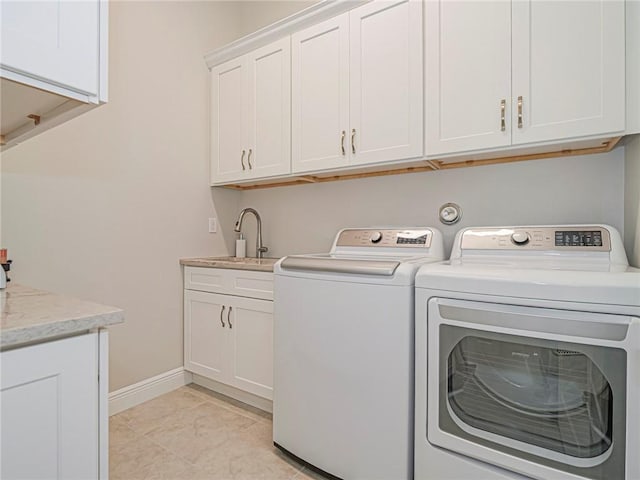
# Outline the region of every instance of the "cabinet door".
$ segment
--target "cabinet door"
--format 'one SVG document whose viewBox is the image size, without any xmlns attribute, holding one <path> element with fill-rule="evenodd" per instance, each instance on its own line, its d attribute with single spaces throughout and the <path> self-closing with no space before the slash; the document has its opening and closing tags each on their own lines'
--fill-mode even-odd
<svg viewBox="0 0 640 480">
<path fill-rule="evenodd" d="M 291 63 L 290 38 L 288 37 L 250 53 L 247 60 L 249 78 L 248 103 L 248 140 L 247 165 L 250 177 L 265 177 L 290 173 L 291 164 Z"/>
<path fill-rule="evenodd" d="M 1 366 L 1 478 L 11 479 L 24 478 L 48 478 L 83 479 L 98 478 L 98 410 L 99 406 L 98 389 L 98 351 L 97 334 L 88 334 L 71 338 L 5 351 L 0 354 Z"/>
<path fill-rule="evenodd" d="M 229 314 L 228 303 L 228 296 L 196 291 L 185 290 L 184 297 L 184 362 L 186 370 L 220 381 L 226 381 L 229 368 L 227 343 Z"/>
<path fill-rule="evenodd" d="M 92 95 L 98 95 L 99 33 L 99 0 L 75 1 L 56 0 L 58 1 L 10 1 L 2 2 L 0 23 L 2 51 L 0 62 L 3 68 L 43 81 L 61 85 L 77 91 Z"/>
<path fill-rule="evenodd" d="M 269 301 L 238 297 L 229 297 L 234 298 L 230 324 L 231 340 L 231 351 L 233 367 L 231 382 L 236 387 L 267 399 L 272 399 L 273 383 L 273 302 Z"/>
<path fill-rule="evenodd" d="M 211 69 L 211 184 L 217 184 L 242 179 L 247 177 L 249 173 L 247 162 L 248 149 L 247 144 L 247 82 L 248 78 L 246 57 L 240 57 Z"/>
<path fill-rule="evenodd" d="M 517 144 L 624 131 L 625 99 L 625 33 L 624 1 L 611 0 L 557 1 L 523 0 L 513 2 L 513 110 L 513 143 Z M 518 100 L 521 96 L 522 123 L 518 123 Z"/>
<path fill-rule="evenodd" d="M 351 151 L 353 164 L 382 162 L 421 156 L 423 152 L 423 71 L 422 2 L 414 0 L 396 1 L 374 1 L 350 12 L 350 118 L 349 147 Z"/>
<path fill-rule="evenodd" d="M 438 0 L 426 2 L 425 26 L 426 72 L 426 151 L 428 156 L 510 145 L 511 140 L 510 108 L 511 104 L 511 3 L 507 1 L 495 1 L 491 2 Z"/>
<path fill-rule="evenodd" d="M 292 35 L 292 172 L 299 173 L 348 166 L 349 92 L 349 55 L 348 12 Z"/>
</svg>

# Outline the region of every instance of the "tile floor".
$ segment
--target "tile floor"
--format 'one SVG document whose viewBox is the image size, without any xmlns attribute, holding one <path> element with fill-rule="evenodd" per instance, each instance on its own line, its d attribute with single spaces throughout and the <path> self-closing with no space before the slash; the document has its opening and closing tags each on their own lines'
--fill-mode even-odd
<svg viewBox="0 0 640 480">
<path fill-rule="evenodd" d="M 271 415 L 194 385 L 189 385 L 110 417 L 110 480 L 166 479 L 171 480 L 294 480 L 323 480 L 318 475 L 280 453 L 272 444 L 272 426 Z"/>
</svg>

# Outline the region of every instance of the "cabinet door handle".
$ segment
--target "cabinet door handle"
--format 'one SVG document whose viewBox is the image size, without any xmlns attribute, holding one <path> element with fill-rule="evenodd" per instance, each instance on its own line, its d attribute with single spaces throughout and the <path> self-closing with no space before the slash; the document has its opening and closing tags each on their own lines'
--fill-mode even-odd
<svg viewBox="0 0 640 480">
<path fill-rule="evenodd" d="M 234 328 L 233 327 L 230 317 L 232 310 L 232 306 L 230 306 L 228 311 L 227 318 L 227 322 L 229 326 L 230 329 Z"/>
<path fill-rule="evenodd" d="M 506 100 L 502 99 L 500 103 L 501 121 L 500 126 L 501 124 L 501 130 L 503 133 L 506 129 L 506 121 L 505 117 L 506 109 Z"/>
<path fill-rule="evenodd" d="M 523 128 L 523 97 L 518 95 L 517 99 L 518 119 L 518 127 L 519 129 Z"/>
<path fill-rule="evenodd" d="M 241 156 L 241 160 L 242 170 L 244 171 L 246 170 L 244 162 L 244 159 L 246 152 L 243 148 Z"/>
<path fill-rule="evenodd" d="M 344 129 L 341 133 L 341 141 L 340 145 L 341 151 L 342 156 L 345 156 L 346 154 L 344 143 L 344 141 L 346 136 L 346 132 Z"/>
<path fill-rule="evenodd" d="M 250 171 L 252 169 L 251 158 L 252 153 L 252 149 L 249 149 L 248 154 L 247 160 Z"/>
<path fill-rule="evenodd" d="M 352 154 L 354 154 L 356 153 L 355 142 L 356 129 L 354 128 L 353 130 L 352 128 L 351 141 Z"/>
<path fill-rule="evenodd" d="M 221 309 L 220 316 L 220 321 L 223 328 L 225 327 L 225 324 L 223 319 L 223 315 L 226 307 L 223 305 Z"/>
</svg>

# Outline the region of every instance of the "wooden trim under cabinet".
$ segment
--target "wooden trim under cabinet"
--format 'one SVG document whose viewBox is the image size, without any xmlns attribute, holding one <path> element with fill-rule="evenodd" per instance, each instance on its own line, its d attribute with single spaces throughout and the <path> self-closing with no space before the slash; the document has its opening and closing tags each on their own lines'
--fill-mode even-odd
<svg viewBox="0 0 640 480">
<path fill-rule="evenodd" d="M 623 137 L 614 137 L 609 139 L 597 141 L 598 145 L 588 142 L 590 146 L 577 146 L 560 150 L 517 154 L 493 157 L 499 153 L 494 152 L 483 154 L 458 156 L 451 158 L 410 161 L 389 165 L 383 165 L 372 167 L 299 176 L 293 176 L 263 179 L 249 183 L 221 185 L 222 187 L 238 190 L 247 190 L 327 182 L 412 173 L 458 168 L 500 164 L 534 160 L 603 153 L 611 151 Z"/>
</svg>

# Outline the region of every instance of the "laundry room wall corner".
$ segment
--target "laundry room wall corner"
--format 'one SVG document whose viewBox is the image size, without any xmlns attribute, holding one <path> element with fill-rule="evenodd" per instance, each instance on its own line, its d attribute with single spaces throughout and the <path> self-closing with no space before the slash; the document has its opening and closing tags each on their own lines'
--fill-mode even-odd
<svg viewBox="0 0 640 480">
<path fill-rule="evenodd" d="M 625 247 L 630 264 L 635 267 L 640 267 L 640 135 L 634 135 L 627 140 L 625 147 L 625 194 L 624 203 L 625 207 L 624 232 L 624 239 Z"/>
</svg>

